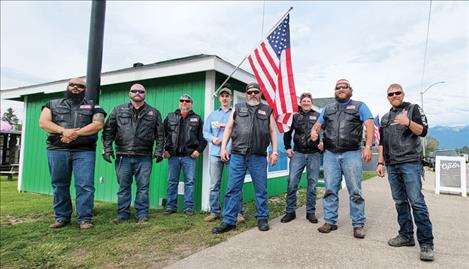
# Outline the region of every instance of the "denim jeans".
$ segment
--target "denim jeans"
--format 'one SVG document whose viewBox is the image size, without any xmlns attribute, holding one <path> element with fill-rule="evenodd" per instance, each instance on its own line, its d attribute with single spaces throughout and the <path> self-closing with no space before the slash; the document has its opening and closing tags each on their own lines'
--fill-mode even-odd
<svg viewBox="0 0 469 269">
<path fill-rule="evenodd" d="M 168 187 L 167 191 L 168 201 L 166 208 L 169 210 L 177 210 L 177 201 L 178 191 L 179 177 L 181 169 L 182 168 L 184 176 L 184 210 L 193 210 L 194 204 L 193 200 L 194 188 L 194 184 L 196 164 L 196 160 L 188 156 L 173 156 L 169 158 L 168 167 L 169 168 L 168 175 Z"/>
<path fill-rule="evenodd" d="M 342 175 L 344 176 L 349 195 L 350 213 L 353 227 L 363 227 L 366 221 L 365 214 L 365 202 L 361 188 L 362 174 L 362 168 L 361 151 L 359 150 L 336 153 L 326 150 L 324 154 L 324 161 L 323 163 L 326 189 L 323 200 L 324 215 L 324 219 L 326 223 L 337 225 L 339 200 L 338 193 L 341 187 Z"/>
<path fill-rule="evenodd" d="M 115 163 L 116 173 L 119 185 L 118 198 L 118 208 L 117 217 L 123 219 L 127 219 L 130 217 L 131 189 L 134 176 L 135 178 L 137 188 L 134 206 L 136 210 L 136 219 L 148 217 L 149 203 L 149 181 L 152 168 L 152 160 L 151 156 L 143 156 L 119 155 Z"/>
<path fill-rule="evenodd" d="M 422 167 L 420 162 L 410 162 L 412 163 L 407 163 L 392 165 L 387 165 L 388 179 L 391 189 L 393 198 L 398 215 L 398 221 L 400 228 L 399 232 L 400 236 L 406 239 L 413 239 L 413 223 L 410 209 L 412 208 L 412 212 L 417 228 L 417 238 L 420 245 L 426 245 L 433 246 L 432 225 L 430 221 L 429 214 L 422 191 L 421 177 Z"/>
<path fill-rule="evenodd" d="M 267 160 L 266 156 L 260 155 L 251 155 L 231 154 L 230 159 L 228 184 L 227 191 L 225 195 L 224 213 L 223 222 L 231 225 L 235 225 L 237 220 L 237 216 L 241 209 L 240 203 L 239 202 L 242 197 L 242 190 L 247 169 L 249 171 L 255 191 L 255 201 L 256 211 L 255 216 L 257 220 L 264 220 L 268 219 L 269 212 L 268 208 L 267 199 Z"/>
<path fill-rule="evenodd" d="M 219 215 L 221 214 L 220 199 L 220 189 L 223 171 L 224 167 L 226 163 L 222 161 L 220 157 L 211 155 L 210 158 L 210 165 L 209 169 L 210 175 L 210 194 L 209 198 L 210 202 L 210 211 L 212 214 Z M 241 215 L 244 211 L 242 204 L 242 193 L 240 197 L 240 201 Z"/>
<path fill-rule="evenodd" d="M 94 197 L 94 177 L 96 153 L 93 151 L 76 151 L 54 150 L 47 150 L 49 170 L 51 177 L 51 182 L 53 193 L 53 206 L 56 220 L 61 221 L 70 222 L 72 211 L 72 203 L 70 193 L 71 178 L 73 172 L 76 194 L 76 208 L 78 223 L 86 221 L 91 221 L 93 215 Z"/>
<path fill-rule="evenodd" d="M 320 162 L 320 153 L 305 154 L 295 151 L 290 161 L 290 171 L 288 179 L 287 201 L 287 205 L 286 212 L 291 213 L 295 212 L 297 205 L 297 193 L 298 185 L 302 175 L 305 166 L 307 170 L 307 184 L 306 207 L 306 212 L 310 214 L 315 214 L 316 206 L 316 184 L 319 176 Z"/>
</svg>

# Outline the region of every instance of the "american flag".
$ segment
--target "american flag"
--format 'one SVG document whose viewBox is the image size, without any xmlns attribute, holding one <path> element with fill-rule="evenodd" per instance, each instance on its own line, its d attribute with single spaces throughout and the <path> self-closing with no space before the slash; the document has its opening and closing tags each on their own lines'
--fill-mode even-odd
<svg viewBox="0 0 469 269">
<path fill-rule="evenodd" d="M 248 60 L 263 94 L 268 102 L 269 106 L 273 108 L 273 112 L 276 119 L 278 128 L 281 133 L 288 131 L 290 128 L 294 112 L 298 111 L 298 107 L 293 76 L 290 45 L 289 15 L 287 15 L 283 21 L 276 27 L 252 54 L 248 56 Z"/>
<path fill-rule="evenodd" d="M 375 131 L 375 136 L 376 146 L 380 145 L 379 144 L 380 138 L 380 134 L 379 130 L 381 126 L 381 124 L 380 119 L 378 114 L 374 119 Z"/>
</svg>

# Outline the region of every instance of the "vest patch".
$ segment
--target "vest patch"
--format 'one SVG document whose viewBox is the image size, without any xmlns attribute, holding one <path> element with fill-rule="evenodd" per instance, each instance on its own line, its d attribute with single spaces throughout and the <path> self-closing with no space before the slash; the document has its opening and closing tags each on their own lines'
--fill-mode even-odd
<svg viewBox="0 0 469 269">
<path fill-rule="evenodd" d="M 146 114 L 152 116 L 154 115 L 153 111 L 150 111 Z"/>
<path fill-rule="evenodd" d="M 92 108 L 91 105 L 80 105 L 80 109 L 91 109 Z"/>
<path fill-rule="evenodd" d="M 267 114 L 266 111 L 262 110 L 258 110 L 258 113 L 265 116 Z"/>
<path fill-rule="evenodd" d="M 345 108 L 348 109 L 356 109 L 356 106 L 354 105 L 349 105 Z"/>
<path fill-rule="evenodd" d="M 318 118 L 315 116 L 309 116 L 309 119 L 311 120 L 315 120 Z"/>
<path fill-rule="evenodd" d="M 196 117 L 192 118 L 191 117 L 190 122 L 198 122 L 198 118 L 194 118 Z"/>
</svg>

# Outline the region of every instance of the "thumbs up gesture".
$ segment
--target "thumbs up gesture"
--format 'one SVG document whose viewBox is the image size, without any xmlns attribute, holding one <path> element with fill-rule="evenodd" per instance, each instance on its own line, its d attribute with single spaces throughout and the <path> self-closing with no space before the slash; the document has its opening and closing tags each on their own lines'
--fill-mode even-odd
<svg viewBox="0 0 469 269">
<path fill-rule="evenodd" d="M 408 126 L 410 122 L 410 120 L 408 116 L 408 112 L 405 108 L 401 113 L 396 116 L 394 120 L 394 123 L 402 125 Z"/>
</svg>

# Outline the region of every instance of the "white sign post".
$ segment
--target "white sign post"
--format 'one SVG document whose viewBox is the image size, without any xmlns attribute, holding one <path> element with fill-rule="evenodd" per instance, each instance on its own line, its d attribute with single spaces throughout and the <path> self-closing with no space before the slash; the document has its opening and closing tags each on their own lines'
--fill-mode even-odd
<svg viewBox="0 0 469 269">
<path fill-rule="evenodd" d="M 435 193 L 440 195 L 440 192 L 450 192 L 461 193 L 463 197 L 467 197 L 467 191 L 466 186 L 467 182 L 466 173 L 466 166 L 465 157 L 436 156 L 435 163 L 436 180 Z"/>
</svg>

